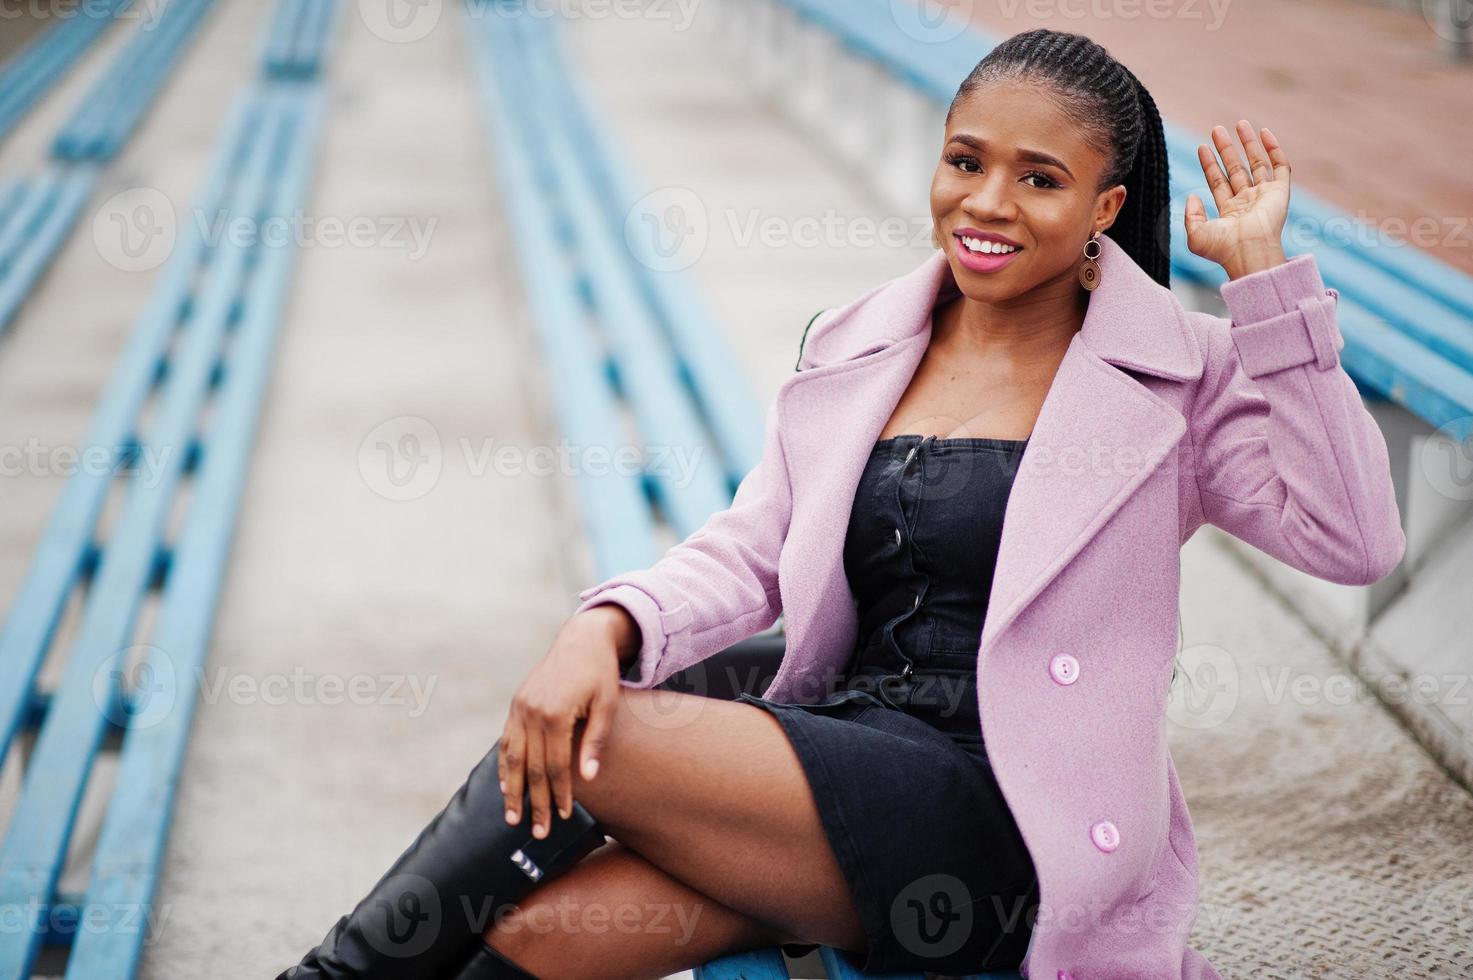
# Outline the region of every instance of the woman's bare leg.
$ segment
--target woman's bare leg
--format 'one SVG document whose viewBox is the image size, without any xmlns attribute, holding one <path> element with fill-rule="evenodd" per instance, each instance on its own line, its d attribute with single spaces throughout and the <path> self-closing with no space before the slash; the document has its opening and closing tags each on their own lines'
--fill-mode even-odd
<svg viewBox="0 0 1473 980">
<path fill-rule="evenodd" d="M 671 692 L 623 688 L 597 777 L 591 783 L 573 774 L 574 795 L 623 847 L 600 849 L 580 864 L 535 889 L 518 904 L 524 912 L 493 923 L 485 935 L 492 946 L 525 969 L 540 976 L 661 976 L 695 966 L 721 953 L 796 940 L 861 951 L 866 943 L 859 917 L 825 835 L 802 767 L 777 720 L 755 705 Z M 650 926 L 654 911 L 639 919 L 644 927 L 628 931 L 586 929 L 582 918 L 556 909 L 603 909 L 641 904 L 667 905 L 668 933 Z M 530 928 L 541 914 L 544 929 Z M 692 931 L 681 930 L 681 912 Z"/>
<path fill-rule="evenodd" d="M 592 853 L 575 866 L 537 889 L 485 933 L 488 941 L 505 957 L 538 977 L 572 980 L 618 977 L 624 980 L 665 977 L 731 952 L 771 947 L 792 938 L 764 923 L 726 907 L 673 878 L 616 840 Z"/>
</svg>

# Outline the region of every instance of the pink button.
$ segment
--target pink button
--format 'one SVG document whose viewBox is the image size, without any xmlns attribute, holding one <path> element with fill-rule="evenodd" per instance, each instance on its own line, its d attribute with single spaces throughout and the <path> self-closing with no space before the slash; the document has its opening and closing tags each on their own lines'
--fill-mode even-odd
<svg viewBox="0 0 1473 980">
<path fill-rule="evenodd" d="M 1068 654 L 1057 654 L 1050 660 L 1049 669 L 1052 678 L 1061 685 L 1070 685 L 1078 679 L 1079 673 L 1079 664 L 1076 658 Z"/>
<path fill-rule="evenodd" d="M 1092 826 L 1090 832 L 1093 843 L 1101 850 L 1108 853 L 1116 849 L 1119 843 L 1119 835 L 1116 827 L 1111 821 L 1099 821 Z"/>
</svg>

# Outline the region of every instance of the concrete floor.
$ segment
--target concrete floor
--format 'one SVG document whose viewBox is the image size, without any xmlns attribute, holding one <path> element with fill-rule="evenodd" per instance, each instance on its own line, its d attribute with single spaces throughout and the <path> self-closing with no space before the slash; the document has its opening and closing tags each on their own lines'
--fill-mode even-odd
<svg viewBox="0 0 1473 980">
<path fill-rule="evenodd" d="M 140 975 L 148 979 L 273 976 L 319 939 L 401 852 L 499 734 L 510 697 L 593 577 L 569 487 L 558 478 L 499 475 L 478 465 L 480 449 L 555 445 L 546 367 L 537 357 L 454 4 L 421 38 L 392 37 L 349 4 L 332 56 L 333 99 L 311 211 L 318 219 L 370 219 L 384 234 L 369 246 L 310 245 L 302 250 L 184 771 L 157 916 Z M 1198 832 L 1204 879 L 1195 943 L 1230 977 L 1466 976 L 1473 964 L 1466 912 L 1473 887 L 1447 859 L 1473 846 L 1473 806 L 1375 704 L 1278 701 L 1265 677 L 1338 678 L 1343 670 L 1314 635 L 1227 552 L 1209 528 L 1185 548 L 1183 610 L 1188 654 L 1227 650 L 1246 679 L 1232 715 L 1208 730 L 1174 729 L 1172 747 Z M 573 21 L 566 39 L 582 79 L 644 188 L 689 187 L 709 209 L 711 241 L 691 272 L 763 404 L 789 373 L 807 317 L 915 266 L 928 246 L 873 247 L 855 230 L 886 216 L 883 207 L 814 142 L 750 95 L 704 31 L 675 32 L 669 21 L 613 17 Z M 86 228 L 70 244 L 0 350 L 0 444 L 75 445 L 152 278 L 109 266 Z M 195 189 L 229 96 L 250 75 L 265 6 L 222 0 L 174 83 L 111 177 L 113 191 L 141 184 L 161 189 L 182 207 Z M 13 596 L 62 479 L 28 472 L 7 480 L 0 524 L 0 599 Z M 0 152 L 3 173 L 33 165 L 58 121 L 58 106 L 98 65 L 97 52 Z M 840 240 L 776 245 L 742 239 L 749 221 L 773 218 L 785 229 L 838 217 Z M 402 487 L 379 447 L 413 434 L 429 462 Z M 357 703 L 333 703 L 317 683 L 364 676 L 369 689 Z M 299 697 L 230 696 L 230 680 L 256 687 L 304 681 Z M 421 248 L 389 232 L 400 221 L 429 234 Z"/>
</svg>

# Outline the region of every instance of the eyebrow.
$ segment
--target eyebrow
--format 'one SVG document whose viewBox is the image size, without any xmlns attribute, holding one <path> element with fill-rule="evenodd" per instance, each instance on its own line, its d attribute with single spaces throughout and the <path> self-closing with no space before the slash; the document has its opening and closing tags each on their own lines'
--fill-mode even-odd
<svg viewBox="0 0 1473 980">
<path fill-rule="evenodd" d="M 1042 151 L 1029 149 L 1020 149 L 1017 154 L 1018 158 L 1025 161 L 1052 166 L 1061 170 L 1073 179 L 1073 172 L 1058 158 Z M 984 152 L 987 146 L 986 141 L 964 133 L 953 135 L 951 141 L 960 143 Z"/>
</svg>

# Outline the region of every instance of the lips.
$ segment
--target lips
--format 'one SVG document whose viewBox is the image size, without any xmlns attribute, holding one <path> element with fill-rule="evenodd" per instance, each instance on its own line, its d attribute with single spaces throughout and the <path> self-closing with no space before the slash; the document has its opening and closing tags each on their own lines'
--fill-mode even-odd
<svg viewBox="0 0 1473 980">
<path fill-rule="evenodd" d="M 1010 239 L 991 233 L 976 232 L 972 229 L 963 229 L 954 233 L 958 259 L 963 266 L 972 271 L 983 273 L 996 272 L 1011 263 L 1024 250 Z M 1014 250 L 1003 252 L 975 251 L 967 245 L 963 239 L 1014 246 Z M 985 249 L 993 246 L 984 244 Z"/>
</svg>

